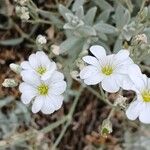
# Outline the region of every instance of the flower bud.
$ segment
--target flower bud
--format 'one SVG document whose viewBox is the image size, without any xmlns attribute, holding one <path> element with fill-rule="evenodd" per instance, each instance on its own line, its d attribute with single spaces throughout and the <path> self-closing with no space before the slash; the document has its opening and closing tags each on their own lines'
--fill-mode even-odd
<svg viewBox="0 0 150 150">
<path fill-rule="evenodd" d="M 9 66 L 12 71 L 18 74 L 21 72 L 21 68 L 20 65 L 14 64 L 16 63 L 11 63 Z"/>
<path fill-rule="evenodd" d="M 13 79 L 7 78 L 7 80 L 6 78 L 2 84 L 4 87 L 15 87 L 19 84 Z"/>
<path fill-rule="evenodd" d="M 117 106 L 117 105 L 123 108 L 127 107 L 126 106 L 125 101 L 126 103 L 127 98 L 122 96 L 123 95 L 119 95 L 116 100 L 114 105 Z"/>
<path fill-rule="evenodd" d="M 78 78 L 79 76 L 79 72 L 75 70 L 71 72 L 70 73 L 71 77 L 76 80 L 80 80 Z"/>
<path fill-rule="evenodd" d="M 21 5 L 22 5 L 22 6 L 27 4 L 28 0 L 14 0 L 15 2 Z"/>
<path fill-rule="evenodd" d="M 37 46 L 38 45 L 43 45 L 47 43 L 47 41 L 46 37 L 42 35 L 38 35 L 36 39 Z"/>
<path fill-rule="evenodd" d="M 112 133 L 112 122 L 111 124 L 110 120 L 106 119 L 102 122 L 102 125 L 100 129 L 100 132 L 103 137 L 107 137 L 108 134 Z"/>
<path fill-rule="evenodd" d="M 85 65 L 84 61 L 80 58 L 78 58 L 75 63 L 76 63 L 76 66 L 79 67 L 80 71 L 81 70 L 85 67 Z"/>
<path fill-rule="evenodd" d="M 20 6 L 16 6 L 15 9 L 17 15 L 23 20 L 27 20 L 31 17 L 29 15 L 29 11 L 28 7 Z"/>
<path fill-rule="evenodd" d="M 139 43 L 139 42 L 144 43 L 146 44 L 147 42 L 147 36 L 144 34 L 140 34 L 135 36 L 135 41 Z"/>
<path fill-rule="evenodd" d="M 56 55 L 59 55 L 60 53 L 60 47 L 56 45 L 51 45 L 52 52 Z"/>
</svg>

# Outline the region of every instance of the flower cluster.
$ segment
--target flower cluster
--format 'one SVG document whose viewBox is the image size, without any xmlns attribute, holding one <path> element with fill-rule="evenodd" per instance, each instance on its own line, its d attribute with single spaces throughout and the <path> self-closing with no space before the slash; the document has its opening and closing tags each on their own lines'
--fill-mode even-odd
<svg viewBox="0 0 150 150">
<path fill-rule="evenodd" d="M 20 6 L 18 4 L 15 8 L 16 14 L 23 20 L 28 20 L 30 18 L 29 14 L 29 10 L 28 7 L 24 6 Z"/>
<path fill-rule="evenodd" d="M 102 88 L 106 91 L 112 93 L 117 92 L 121 88 L 125 90 L 132 90 L 136 92 L 137 98 L 134 102 L 131 103 L 126 112 L 127 117 L 131 120 L 135 120 L 138 116 L 141 122 L 146 123 L 150 123 L 150 117 L 147 116 L 150 112 L 150 79 L 146 77 L 146 76 L 142 74 L 140 69 L 132 60 L 129 56 L 129 51 L 127 50 L 121 50 L 116 54 L 114 54 L 106 55 L 106 52 L 104 48 L 100 46 L 96 45 L 96 46 L 91 46 L 90 51 L 94 56 L 84 56 L 83 59 L 88 65 L 83 68 L 80 73 L 80 78 L 83 79 L 85 84 L 90 85 L 94 85 L 102 83 L 101 84 Z"/>
<path fill-rule="evenodd" d="M 41 52 L 36 52 L 36 54 L 31 54 L 28 61 L 25 61 L 21 63 L 22 70 L 21 73 L 22 78 L 24 82 L 20 83 L 19 90 L 21 91 L 22 95 L 21 94 L 21 99 L 24 104 L 29 104 L 33 99 L 32 111 L 33 113 L 37 113 L 41 110 L 44 114 L 50 114 L 57 110 L 62 106 L 63 100 L 63 95 L 62 95 L 66 88 L 66 83 L 64 80 L 64 75 L 58 71 L 57 72 L 57 67 L 55 62 L 51 61 L 48 57 L 44 52 L 40 51 Z"/>
</svg>

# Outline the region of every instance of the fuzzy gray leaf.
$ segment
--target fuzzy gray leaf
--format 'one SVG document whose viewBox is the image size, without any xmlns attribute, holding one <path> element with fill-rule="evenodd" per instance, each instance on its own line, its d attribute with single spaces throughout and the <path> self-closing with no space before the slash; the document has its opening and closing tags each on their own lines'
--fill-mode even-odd
<svg viewBox="0 0 150 150">
<path fill-rule="evenodd" d="M 94 2 L 103 10 L 113 10 L 113 8 L 107 1 L 103 0 L 93 0 L 93 2 Z"/>
<path fill-rule="evenodd" d="M 78 28 L 77 32 L 78 31 L 80 34 L 80 35 L 84 37 L 89 36 L 95 36 L 96 34 L 96 32 L 94 28 L 89 26 L 85 26 Z"/>
<path fill-rule="evenodd" d="M 63 19 L 67 20 L 66 14 L 70 14 L 68 13 L 72 14 L 72 12 L 68 9 L 62 5 L 60 3 L 59 8 L 59 10 L 60 14 L 65 18 Z"/>
<path fill-rule="evenodd" d="M 130 13 L 127 8 L 126 10 L 122 5 L 118 5 L 117 9 L 116 10 L 114 18 L 116 23 L 116 25 L 118 28 L 122 28 L 127 24 L 129 23 L 130 19 Z"/>
<path fill-rule="evenodd" d="M 22 38 L 11 39 L 2 41 L 0 41 L 0 45 L 7 46 L 14 46 L 19 44 L 23 42 L 24 38 L 20 37 Z"/>
<path fill-rule="evenodd" d="M 73 49 L 73 47 L 78 45 L 78 43 L 80 40 L 81 39 L 73 36 L 71 37 L 70 37 L 67 39 L 62 43 L 61 43 L 60 47 L 61 51 L 61 53 L 63 53 L 67 51 L 72 50 L 73 51 L 72 47 Z"/>
<path fill-rule="evenodd" d="M 97 10 L 97 7 L 92 7 L 91 10 L 90 8 L 84 18 L 85 23 L 89 25 L 92 25 L 94 21 Z"/>
<path fill-rule="evenodd" d="M 115 34 L 117 31 L 117 29 L 113 26 L 106 23 L 100 22 L 96 24 L 95 23 L 94 28 L 98 31 L 99 31 L 103 33 L 110 34 Z"/>
<path fill-rule="evenodd" d="M 75 1 L 72 8 L 73 11 L 77 11 L 79 8 L 79 7 L 83 6 L 84 2 L 84 0 L 75 0 Z"/>
</svg>

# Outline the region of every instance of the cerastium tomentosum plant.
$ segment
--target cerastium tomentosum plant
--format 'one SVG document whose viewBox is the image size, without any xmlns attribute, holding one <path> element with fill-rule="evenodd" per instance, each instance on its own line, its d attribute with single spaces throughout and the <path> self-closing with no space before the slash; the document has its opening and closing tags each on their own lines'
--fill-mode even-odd
<svg viewBox="0 0 150 150">
<path fill-rule="evenodd" d="M 22 35 L 21 39 L 15 41 L 16 45 L 21 43 L 26 39 L 29 43 L 27 46 L 39 51 L 30 55 L 27 61 L 23 61 L 20 65 L 14 64 L 10 64 L 10 69 L 22 77 L 23 82 L 18 86 L 21 93 L 21 100 L 24 104 L 28 104 L 32 103 L 32 112 L 37 113 L 40 111 L 45 114 L 50 114 L 59 109 L 63 106 L 63 100 L 67 102 L 70 97 L 74 97 L 73 105 L 70 109 L 69 113 L 56 123 L 61 124 L 66 123 L 63 130 L 53 147 L 56 148 L 67 128 L 70 124 L 78 101 L 85 87 L 110 107 L 110 112 L 100 127 L 100 133 L 105 136 L 113 131 L 113 125 L 110 118 L 114 115 L 115 111 L 123 109 L 130 120 L 134 120 L 137 118 L 144 123 L 149 124 L 150 120 L 148 115 L 150 111 L 150 93 L 149 78 L 141 73 L 145 70 L 150 71 L 149 67 L 150 39 L 150 30 L 149 25 L 150 7 L 146 1 L 132 3 L 131 1 L 116 1 L 110 2 L 102 0 L 93 0 L 89 1 L 79 0 L 69 3 L 69 2 L 65 5 L 58 3 L 57 6 L 49 10 L 44 10 L 40 8 L 31 0 L 25 0 L 21 1 L 15 0 L 16 8 L 15 6 L 16 13 L 24 23 L 30 23 L 34 25 L 32 32 L 29 35 L 22 30 L 17 26 L 18 31 Z M 3 86 L 8 87 L 14 87 L 18 85 L 20 81 L 8 77 L 3 83 Z M 135 100 L 128 104 L 129 97 L 123 97 L 124 91 L 133 91 L 136 93 Z M 37 27 L 46 24 L 45 28 L 47 30 L 44 34 L 42 29 L 37 36 Z M 80 85 L 79 89 L 74 89 L 74 83 L 73 79 L 75 79 Z M 95 85 L 99 84 L 99 91 L 92 87 L 89 85 Z M 12 41 L 2 41 L 0 44 L 4 45 L 7 43 L 12 44 Z M 117 95 L 111 102 L 109 96 L 113 95 Z M 50 126 L 46 132 L 50 131 L 54 128 Z M 56 31 L 61 34 L 56 35 Z M 55 123 L 54 127 L 58 127 Z M 52 38 L 57 37 L 55 40 Z"/>
</svg>

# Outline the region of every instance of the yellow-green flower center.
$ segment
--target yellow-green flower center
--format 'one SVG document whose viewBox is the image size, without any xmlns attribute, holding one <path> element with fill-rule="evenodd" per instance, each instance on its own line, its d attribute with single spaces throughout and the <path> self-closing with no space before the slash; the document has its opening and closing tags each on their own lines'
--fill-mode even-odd
<svg viewBox="0 0 150 150">
<path fill-rule="evenodd" d="M 144 90 L 142 93 L 142 95 L 144 102 L 150 102 L 150 90 Z"/>
<path fill-rule="evenodd" d="M 47 95 L 48 93 L 49 88 L 48 85 L 44 84 L 40 84 L 42 85 L 38 86 L 38 90 L 37 88 L 39 94 L 42 95 Z"/>
<path fill-rule="evenodd" d="M 42 75 L 46 72 L 46 68 L 41 66 L 39 67 L 38 67 L 36 71 L 41 75 Z"/>
<path fill-rule="evenodd" d="M 111 75 L 113 72 L 113 68 L 109 65 L 107 65 L 102 68 L 102 73 L 106 75 Z"/>
</svg>

